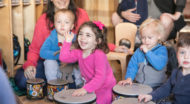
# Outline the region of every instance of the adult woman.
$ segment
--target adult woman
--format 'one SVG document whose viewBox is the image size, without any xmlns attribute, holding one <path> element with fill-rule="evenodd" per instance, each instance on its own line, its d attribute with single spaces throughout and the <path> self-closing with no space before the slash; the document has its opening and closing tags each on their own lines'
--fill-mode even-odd
<svg viewBox="0 0 190 104">
<path fill-rule="evenodd" d="M 89 20 L 89 18 L 86 12 L 82 9 L 75 6 L 74 0 L 48 0 L 47 10 L 42 15 L 37 22 L 35 27 L 33 39 L 31 44 L 29 48 L 29 52 L 27 54 L 27 61 L 24 63 L 23 68 L 18 70 L 15 76 L 15 81 L 17 85 L 20 89 L 25 89 L 26 87 L 26 78 L 31 79 L 36 77 L 37 78 L 41 78 L 45 79 L 44 69 L 43 65 L 43 61 L 39 56 L 39 52 L 42 45 L 46 38 L 49 36 L 50 32 L 54 27 L 53 23 L 54 21 L 54 12 L 60 9 L 68 9 L 72 11 L 75 15 L 76 19 L 75 23 L 75 27 L 72 31 L 75 33 L 77 33 L 79 26 L 84 22 Z M 77 18 L 78 17 L 79 17 L 81 18 Z"/>
<path fill-rule="evenodd" d="M 182 13 L 186 3 L 186 0 L 144 0 L 148 2 L 148 16 L 150 16 L 153 18 L 160 18 L 160 19 L 163 24 L 165 28 L 166 32 L 162 37 L 162 39 L 163 41 L 171 39 L 175 39 L 177 31 L 178 31 L 183 27 L 185 26 L 184 18 L 182 17 Z M 112 17 L 112 22 L 115 26 L 116 25 L 119 23 L 123 22 L 122 18 L 120 17 L 122 17 L 128 21 L 131 22 L 141 21 L 140 20 L 142 16 L 140 18 L 138 14 L 132 12 L 136 10 L 136 8 L 124 10 L 121 9 L 121 11 L 119 8 L 127 8 L 126 5 L 126 4 L 120 4 L 118 8 L 118 10 L 116 14 L 115 12 Z M 134 1 L 132 0 L 122 0 L 122 3 L 126 1 Z M 142 0 L 136 0 L 137 2 Z M 138 3 L 137 6 L 138 8 Z M 122 6 L 124 7 L 119 7 Z M 144 15 L 146 14 L 141 14 Z"/>
</svg>

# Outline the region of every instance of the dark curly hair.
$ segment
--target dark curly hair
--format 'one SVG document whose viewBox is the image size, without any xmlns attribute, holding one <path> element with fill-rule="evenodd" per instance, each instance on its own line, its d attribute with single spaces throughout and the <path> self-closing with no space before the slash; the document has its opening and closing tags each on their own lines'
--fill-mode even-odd
<svg viewBox="0 0 190 104">
<path fill-rule="evenodd" d="M 46 17 L 47 24 L 49 29 L 52 30 L 54 27 L 54 25 L 50 25 L 54 23 L 54 16 L 55 12 L 54 7 L 55 9 L 53 2 L 50 0 L 48 0 L 47 9 L 45 12 L 47 14 Z M 70 10 L 74 13 L 75 17 L 75 21 L 74 22 L 76 26 L 77 16 L 77 12 L 78 14 L 77 10 L 77 6 L 75 4 L 74 0 L 70 0 L 70 2 L 68 8 Z"/>
<path fill-rule="evenodd" d="M 98 26 L 91 21 L 90 21 L 83 23 L 80 27 L 78 33 L 79 34 L 81 29 L 85 27 L 86 27 L 86 26 L 91 28 L 96 37 L 96 40 L 98 44 L 97 45 L 95 49 L 99 49 L 103 51 L 104 53 L 108 53 L 109 51 L 109 49 L 107 43 L 107 28 L 104 26 L 102 30 L 101 29 L 100 30 Z M 75 46 L 76 48 L 81 49 L 79 45 L 78 40 L 77 40 L 76 39 Z M 78 35 L 77 34 L 77 39 L 78 39 Z"/>
</svg>

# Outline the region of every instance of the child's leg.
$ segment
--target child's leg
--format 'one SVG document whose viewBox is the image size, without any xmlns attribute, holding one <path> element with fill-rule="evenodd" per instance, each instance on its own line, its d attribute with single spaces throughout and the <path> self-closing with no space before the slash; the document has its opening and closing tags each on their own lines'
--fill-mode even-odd
<svg viewBox="0 0 190 104">
<path fill-rule="evenodd" d="M 47 80 L 47 81 L 55 79 L 57 79 L 59 75 L 57 74 L 60 73 L 59 69 L 59 65 L 57 61 L 55 60 L 45 60 L 44 63 L 45 73 Z"/>
<path fill-rule="evenodd" d="M 168 40 L 166 39 L 169 37 L 170 33 L 172 30 L 174 26 L 174 20 L 173 22 L 172 18 L 165 14 L 162 14 L 160 17 L 160 21 L 161 21 L 163 25 L 165 30 L 165 34 L 161 37 L 162 39 L 162 41 Z"/>
<path fill-rule="evenodd" d="M 83 82 L 82 78 L 78 65 L 75 65 L 73 68 L 73 74 L 75 78 L 75 82 L 77 87 L 80 88 L 83 86 Z"/>
</svg>

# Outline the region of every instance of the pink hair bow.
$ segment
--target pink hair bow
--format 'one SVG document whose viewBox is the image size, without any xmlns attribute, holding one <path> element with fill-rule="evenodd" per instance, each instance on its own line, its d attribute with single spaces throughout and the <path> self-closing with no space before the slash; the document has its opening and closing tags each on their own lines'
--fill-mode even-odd
<svg viewBox="0 0 190 104">
<path fill-rule="evenodd" d="M 103 30 L 104 24 L 103 24 L 99 21 L 93 21 L 94 25 L 95 23 L 97 27 L 101 30 Z"/>
</svg>

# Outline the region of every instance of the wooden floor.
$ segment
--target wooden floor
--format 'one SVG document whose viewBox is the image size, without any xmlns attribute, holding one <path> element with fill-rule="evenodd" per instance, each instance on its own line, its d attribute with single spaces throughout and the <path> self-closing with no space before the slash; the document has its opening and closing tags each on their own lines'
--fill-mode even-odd
<svg viewBox="0 0 190 104">
<path fill-rule="evenodd" d="M 38 100 L 30 100 L 25 97 L 27 96 L 20 96 L 22 97 L 17 97 L 17 100 L 18 104 L 57 104 L 55 102 L 51 101 L 48 100 L 46 96 L 44 99 Z"/>
</svg>

